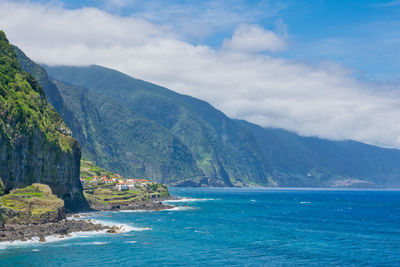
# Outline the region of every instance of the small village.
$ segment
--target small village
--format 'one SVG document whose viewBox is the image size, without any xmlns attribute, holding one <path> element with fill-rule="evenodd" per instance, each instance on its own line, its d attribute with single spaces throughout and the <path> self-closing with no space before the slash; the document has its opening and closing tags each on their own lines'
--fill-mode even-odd
<svg viewBox="0 0 400 267">
<path fill-rule="evenodd" d="M 121 191 L 133 190 L 136 188 L 140 188 L 149 187 L 154 183 L 146 179 L 141 179 L 125 178 L 121 175 L 117 173 L 111 172 L 99 167 L 91 161 L 83 160 L 81 162 L 81 167 L 80 180 L 84 188 L 87 189 L 95 187 L 103 187 L 112 188 Z"/>
<path fill-rule="evenodd" d="M 164 185 L 144 179 L 126 178 L 121 175 L 104 169 L 98 166 L 93 162 L 86 160 L 81 160 L 81 165 L 80 180 L 82 184 L 85 196 L 92 208 L 97 209 L 106 209 L 118 206 L 129 205 L 133 203 L 142 203 L 152 199 L 169 196 L 168 188 Z"/>
<path fill-rule="evenodd" d="M 115 189 L 119 190 L 120 191 L 131 190 L 138 187 L 148 186 L 151 182 L 145 179 L 125 179 L 120 175 L 115 173 L 115 177 L 110 177 L 107 175 L 105 175 L 101 177 L 97 176 L 89 177 L 84 177 L 86 178 L 81 177 L 80 180 L 83 186 L 86 187 L 93 185 L 93 186 L 106 185 L 115 185 Z"/>
</svg>

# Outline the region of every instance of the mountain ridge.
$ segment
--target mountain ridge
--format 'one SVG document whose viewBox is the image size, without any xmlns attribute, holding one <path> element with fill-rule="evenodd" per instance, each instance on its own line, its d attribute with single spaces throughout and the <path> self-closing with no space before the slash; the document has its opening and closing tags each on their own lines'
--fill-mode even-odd
<svg viewBox="0 0 400 267">
<path fill-rule="evenodd" d="M 89 67 L 87 76 L 81 68 L 72 68 L 74 80 L 66 79 L 57 79 L 72 83 L 85 88 L 96 88 L 96 92 L 104 95 L 128 107 L 135 116 L 140 116 L 155 122 L 168 130 L 189 148 L 199 167 L 204 172 L 204 176 L 214 181 L 202 181 L 207 184 L 215 182 L 215 177 L 225 185 L 240 184 L 256 181 L 266 185 L 263 167 L 259 162 L 260 153 L 254 145 L 247 145 L 254 141 L 248 131 L 235 123 L 225 115 L 211 106 L 207 102 L 173 92 L 168 89 L 146 82 L 132 78 L 119 72 L 98 66 Z M 120 81 L 117 86 L 114 82 L 115 78 Z M 94 80 L 94 85 L 87 82 Z M 112 93 L 118 89 L 118 94 Z M 71 73 L 71 68 L 66 71 Z M 229 154 L 229 157 L 223 156 Z"/>
<path fill-rule="evenodd" d="M 74 90 L 80 91 L 83 98 L 92 103 L 108 131 L 112 131 L 114 136 L 123 135 L 130 131 L 129 127 L 119 131 L 117 126 L 124 128 L 129 121 L 141 120 L 146 125 L 152 124 L 156 129 L 174 137 L 194 160 L 195 164 L 189 164 L 191 166 L 184 175 L 177 175 L 172 178 L 161 173 L 153 177 L 159 182 L 164 182 L 170 185 L 187 186 L 317 186 L 330 187 L 336 185 L 342 185 L 376 187 L 400 187 L 399 181 L 400 171 L 396 164 L 400 161 L 399 151 L 395 149 L 390 150 L 352 141 L 332 141 L 310 137 L 303 137 L 281 129 L 266 129 L 256 125 L 238 120 L 233 120 L 206 102 L 186 95 L 181 95 L 166 88 L 133 78 L 120 72 L 99 66 L 75 67 L 58 66 L 52 67 L 43 65 L 63 97 L 67 107 L 76 113 L 77 108 L 70 108 L 79 101 L 66 98 Z M 145 154 L 154 155 L 163 151 L 147 149 L 145 153 L 139 152 L 136 156 L 146 158 Z M 135 177 L 140 176 L 137 165 L 124 173 Z M 158 140 L 161 145 L 163 139 L 144 135 L 142 142 L 146 142 Z M 159 164 L 159 160 L 151 161 L 147 160 L 146 166 L 140 169 L 152 168 L 153 164 Z M 173 162 L 181 164 L 188 163 L 179 155 Z M 122 163 L 117 163 L 110 169 L 120 171 Z M 116 138 L 119 145 L 126 146 L 123 138 Z M 98 160 L 100 167 L 110 167 Z M 141 126 L 139 132 L 145 132 L 146 126 Z M 126 154 L 137 148 L 137 143 Z M 121 147 L 115 147 L 116 151 L 121 151 Z M 102 150 L 94 154 L 105 154 Z"/>
</svg>

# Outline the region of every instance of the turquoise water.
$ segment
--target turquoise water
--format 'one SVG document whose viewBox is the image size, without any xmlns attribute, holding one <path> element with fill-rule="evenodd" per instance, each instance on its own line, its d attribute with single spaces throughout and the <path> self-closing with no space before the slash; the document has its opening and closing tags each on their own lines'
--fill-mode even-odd
<svg viewBox="0 0 400 267">
<path fill-rule="evenodd" d="M 2 245 L 0 252 L 0 266 L 26 265 L 35 266 L 68 266 L 119 265 L 128 266 L 141 265 L 202 265 L 215 266 L 228 265 L 251 266 L 314 266 L 400 266 L 400 191 L 336 190 L 309 190 L 305 189 L 287 190 L 283 189 L 171 188 L 171 192 L 175 195 L 198 199 L 194 201 L 176 203 L 195 207 L 169 211 L 153 212 L 102 212 L 93 214 L 93 218 L 104 221 L 131 226 L 131 231 L 120 234 L 82 234 L 69 239 L 41 244 L 37 243 L 8 246 Z"/>
</svg>

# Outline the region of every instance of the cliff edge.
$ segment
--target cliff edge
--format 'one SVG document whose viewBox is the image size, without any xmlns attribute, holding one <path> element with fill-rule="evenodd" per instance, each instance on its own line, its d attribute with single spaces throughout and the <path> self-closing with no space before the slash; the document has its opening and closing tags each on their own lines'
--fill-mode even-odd
<svg viewBox="0 0 400 267">
<path fill-rule="evenodd" d="M 11 189 L 25 187 L 35 183 L 40 183 L 49 185 L 53 193 L 64 200 L 66 211 L 75 211 L 89 208 L 83 195 L 82 186 L 79 179 L 81 151 L 79 143 L 71 137 L 71 132 L 65 124 L 60 116 L 49 103 L 43 90 L 32 76 L 22 70 L 14 50 L 7 39 L 3 31 L 0 31 L 0 176 L 2 193 L 9 193 Z"/>
</svg>

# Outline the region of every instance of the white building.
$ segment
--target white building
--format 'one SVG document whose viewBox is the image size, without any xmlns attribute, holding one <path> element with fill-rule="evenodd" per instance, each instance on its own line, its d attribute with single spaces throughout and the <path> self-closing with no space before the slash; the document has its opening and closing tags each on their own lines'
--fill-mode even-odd
<svg viewBox="0 0 400 267">
<path fill-rule="evenodd" d="M 136 180 L 134 179 L 126 179 L 126 183 L 129 185 L 131 185 L 135 186 L 136 182 Z"/>
<path fill-rule="evenodd" d="M 119 191 L 122 191 L 129 190 L 129 188 L 128 184 L 124 183 L 118 183 L 116 186 Z"/>
</svg>

